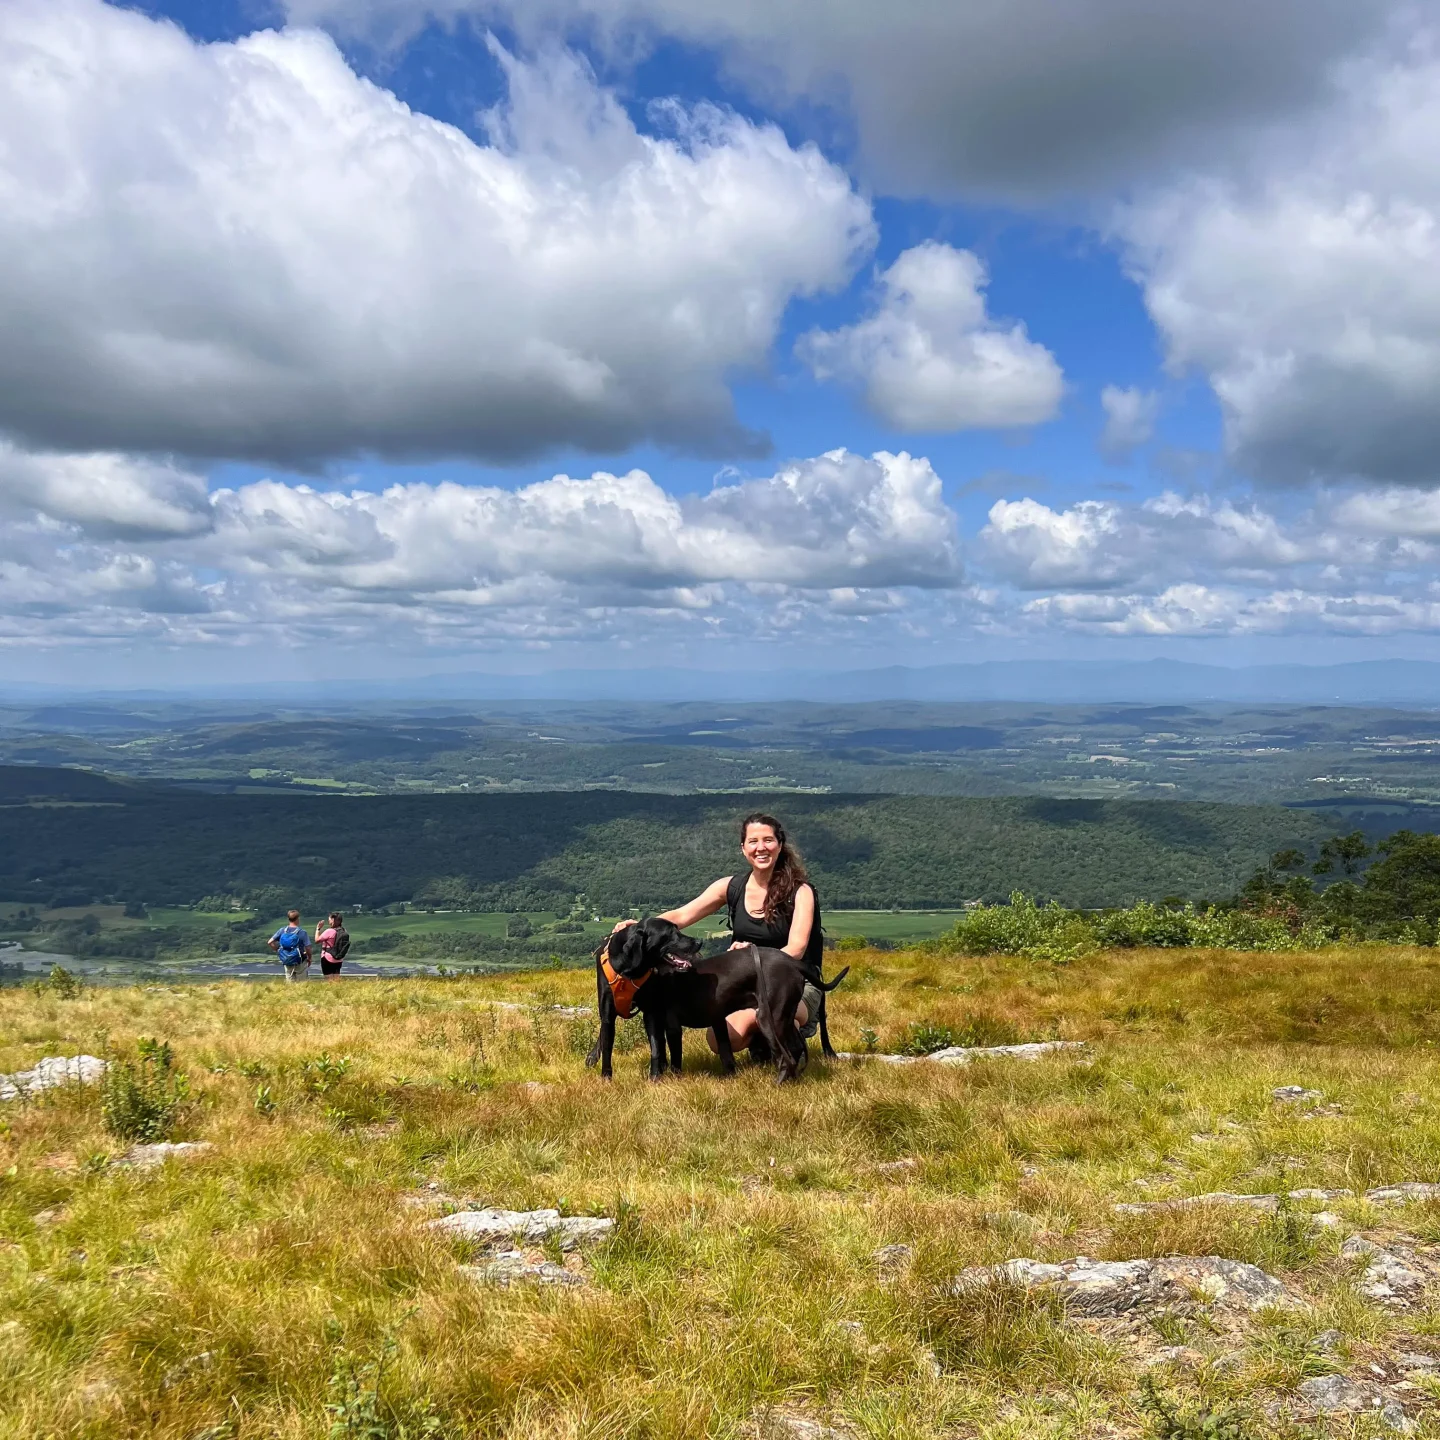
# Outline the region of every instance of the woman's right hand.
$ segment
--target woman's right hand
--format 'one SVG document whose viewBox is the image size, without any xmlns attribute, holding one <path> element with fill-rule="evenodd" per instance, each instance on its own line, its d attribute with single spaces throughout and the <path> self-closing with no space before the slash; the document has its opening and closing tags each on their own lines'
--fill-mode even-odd
<svg viewBox="0 0 1440 1440">
<path fill-rule="evenodd" d="M 634 925 L 638 923 L 635 919 L 623 919 L 616 922 L 610 933 L 613 935 L 618 933 L 623 929 Z"/>
</svg>

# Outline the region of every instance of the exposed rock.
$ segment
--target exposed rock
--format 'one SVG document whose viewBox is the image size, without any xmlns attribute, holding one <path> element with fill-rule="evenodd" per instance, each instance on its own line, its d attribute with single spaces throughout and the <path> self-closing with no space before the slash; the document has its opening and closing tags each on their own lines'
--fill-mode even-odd
<svg viewBox="0 0 1440 1440">
<path fill-rule="evenodd" d="M 948 1047 L 923 1056 L 912 1056 L 874 1052 L 865 1053 L 841 1052 L 838 1058 L 853 1060 L 870 1060 L 899 1065 L 933 1062 L 945 1064 L 962 1065 L 980 1059 L 995 1058 L 1038 1059 L 1052 1052 L 1085 1048 L 1086 1041 L 1048 1041 L 990 1047 Z"/>
<path fill-rule="evenodd" d="M 1308 1378 L 1300 1383 L 1296 1393 L 1316 1414 L 1339 1413 L 1357 1414 L 1378 1412 L 1382 1423 L 1389 1429 L 1406 1432 L 1414 1428 L 1414 1422 L 1409 1419 L 1402 1405 L 1389 1399 L 1379 1386 L 1367 1381 L 1354 1382 L 1341 1374 Z"/>
<path fill-rule="evenodd" d="M 60 1219 L 62 1212 L 60 1208 L 45 1208 L 35 1213 L 32 1217 L 32 1223 L 38 1226 L 48 1226 L 54 1224 Z"/>
<path fill-rule="evenodd" d="M 215 1362 L 215 1352 L 206 1351 L 187 1358 L 165 1372 L 161 1381 L 161 1389 L 168 1389 L 181 1382 L 192 1374 L 212 1369 Z"/>
<path fill-rule="evenodd" d="M 1365 1197 L 1370 1203 L 1385 1205 L 1440 1199 L 1440 1184 L 1425 1182 L 1404 1182 L 1395 1185 L 1373 1188 L 1365 1192 Z"/>
<path fill-rule="evenodd" d="M 1184 1308 L 1197 1302 L 1244 1310 L 1257 1310 L 1270 1306 L 1294 1307 L 1302 1303 L 1282 1282 L 1251 1265 L 1216 1256 L 1181 1256 L 1103 1262 L 1082 1256 L 1054 1265 L 1022 1257 L 991 1267 L 975 1267 L 961 1272 L 953 1283 L 958 1291 L 1002 1282 L 1028 1289 L 1054 1288 L 1069 1309 L 1084 1315 L 1112 1318 L 1134 1310 L 1157 1307 Z"/>
<path fill-rule="evenodd" d="M 913 1258 L 914 1252 L 913 1246 L 902 1243 L 893 1243 L 881 1247 L 873 1253 L 882 1278 L 892 1277 L 907 1267 Z"/>
<path fill-rule="evenodd" d="M 1349 1237 L 1342 1246 L 1340 1252 L 1342 1259 L 1367 1262 L 1358 1286 L 1364 1295 L 1393 1307 L 1405 1307 L 1418 1297 L 1425 1285 L 1425 1276 L 1405 1263 L 1410 1258 L 1385 1249 L 1357 1234 Z"/>
<path fill-rule="evenodd" d="M 1399 1355 L 1396 1360 L 1397 1367 L 1405 1372 L 1433 1372 L 1440 1368 L 1440 1361 L 1430 1355 L 1414 1352 L 1407 1352 Z"/>
<path fill-rule="evenodd" d="M 0 1101 L 14 1100 L 22 1095 L 36 1093 L 68 1084 L 88 1084 L 97 1082 L 104 1073 L 106 1062 L 99 1058 L 83 1054 L 73 1057 L 45 1057 L 33 1069 L 0 1076 Z"/>
<path fill-rule="evenodd" d="M 1315 1187 L 1304 1187 L 1287 1192 L 1289 1199 L 1300 1201 L 1313 1201 L 1325 1203 L 1335 1199 L 1347 1198 L 1353 1193 L 1347 1189 L 1327 1189 Z"/>
<path fill-rule="evenodd" d="M 583 1275 L 547 1260 L 537 1261 L 528 1259 L 522 1251 L 512 1250 L 499 1253 L 484 1264 L 458 1266 L 459 1273 L 474 1281 L 506 1288 L 517 1282 L 529 1281 L 540 1284 L 567 1287 L 580 1287 L 587 1283 Z"/>
<path fill-rule="evenodd" d="M 1287 1085 L 1272 1089 L 1272 1096 L 1275 1101 L 1282 1104 L 1292 1104 L 1304 1102 L 1317 1101 L 1323 1099 L 1323 1092 L 1316 1090 L 1307 1089 L 1298 1085 Z"/>
<path fill-rule="evenodd" d="M 212 1142 L 160 1142 L 131 1146 L 116 1164 L 126 1167 L 149 1170 L 160 1166 L 170 1159 L 180 1160 L 201 1158 L 214 1151 L 215 1147 Z"/>
<path fill-rule="evenodd" d="M 1150 1202 L 1118 1203 L 1113 1208 L 1115 1212 L 1121 1214 L 1140 1214 L 1161 1211 L 1181 1210 L 1211 1206 L 1240 1206 L 1272 1214 L 1279 1208 L 1279 1197 L 1272 1194 L 1247 1194 L 1227 1192 L 1213 1192 L 1197 1196 Z"/>
<path fill-rule="evenodd" d="M 1317 1351 L 1326 1353 L 1334 1351 L 1342 1342 L 1342 1333 L 1337 1329 L 1330 1328 L 1323 1331 L 1316 1335 L 1311 1342 L 1311 1348 Z"/>
<path fill-rule="evenodd" d="M 1342 1228 L 1346 1223 L 1342 1217 L 1334 1212 L 1321 1211 L 1313 1214 L 1308 1217 L 1310 1223 L 1320 1229 L 1335 1229 Z"/>
<path fill-rule="evenodd" d="M 758 1440 L 853 1440 L 850 1430 L 842 1430 L 818 1420 L 790 1412 L 774 1410 L 766 1412 L 756 1417 L 747 1428 L 748 1434 Z"/>
<path fill-rule="evenodd" d="M 483 1209 L 459 1212 L 426 1222 L 427 1228 L 483 1244 L 520 1240 L 536 1242 L 558 1233 L 561 1249 L 568 1250 L 606 1238 L 613 1230 L 614 1220 L 602 1217 L 561 1217 L 557 1209 L 543 1209 L 526 1212 L 492 1209 Z"/>
</svg>

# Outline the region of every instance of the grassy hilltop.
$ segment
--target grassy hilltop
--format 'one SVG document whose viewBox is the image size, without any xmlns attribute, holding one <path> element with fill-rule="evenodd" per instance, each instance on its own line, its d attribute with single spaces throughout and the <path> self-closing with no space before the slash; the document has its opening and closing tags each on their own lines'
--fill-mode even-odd
<svg viewBox="0 0 1440 1440">
<path fill-rule="evenodd" d="M 1415 1359 L 1440 1354 L 1440 1314 L 1425 1295 L 1391 1308 L 1362 1294 L 1361 1264 L 1338 1253 L 1353 1231 L 1403 1248 L 1433 1277 L 1440 1206 L 1383 1209 L 1353 1196 L 1323 1201 L 1339 1228 L 1312 1225 L 1320 1200 L 1299 1200 L 1270 1216 L 1222 1205 L 1117 1215 L 1115 1202 L 1440 1179 L 1440 1030 L 1434 950 L 1369 947 L 1308 954 L 1137 951 L 1094 955 L 1062 968 L 1016 959 L 860 952 L 832 1007 L 839 1048 L 885 1050 L 1062 1037 L 1089 1044 L 1036 1061 L 990 1060 L 963 1067 L 814 1062 L 800 1084 L 777 1090 L 768 1071 L 714 1074 L 692 1033 L 686 1075 L 651 1087 L 627 1025 L 612 1088 L 581 1067 L 594 1019 L 551 1007 L 594 1003 L 588 976 L 561 971 L 467 980 L 0 992 L 0 1071 L 100 1048 L 133 1060 L 140 1036 L 167 1039 L 192 1088 L 171 1135 L 215 1148 L 150 1170 L 124 1167 L 96 1087 L 72 1087 L 0 1108 L 0 1438 L 149 1436 L 177 1440 L 505 1436 L 508 1440 L 793 1435 L 804 1416 L 858 1437 L 1166 1436 L 1188 1440 L 1311 1434 L 1296 1387 L 1333 1371 L 1386 1389 L 1426 1435 L 1437 1386 Z M 1054 1299 L 1003 1286 L 952 1294 L 957 1271 L 1014 1257 L 1129 1259 L 1178 1253 L 1250 1261 L 1289 1285 L 1305 1307 L 1239 1315 L 1206 1301 L 1104 1321 L 1068 1315 Z M 423 1227 L 427 1216 L 463 1202 L 615 1218 L 612 1238 L 567 1258 L 547 1241 L 531 1254 L 584 1277 L 577 1289 L 480 1284 L 459 1267 L 481 1257 Z M 1276 1103 L 1274 1086 L 1323 1091 L 1299 1104 Z M 1335 1433 L 1369 1433 L 1379 1421 L 1341 1418 Z"/>
</svg>

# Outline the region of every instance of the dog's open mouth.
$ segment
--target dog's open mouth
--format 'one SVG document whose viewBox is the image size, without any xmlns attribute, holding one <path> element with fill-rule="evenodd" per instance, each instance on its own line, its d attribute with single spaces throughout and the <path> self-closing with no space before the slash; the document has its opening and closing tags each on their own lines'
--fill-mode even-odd
<svg viewBox="0 0 1440 1440">
<path fill-rule="evenodd" d="M 665 958 L 668 964 L 673 968 L 684 971 L 688 970 L 692 968 L 692 964 L 691 959 L 672 954 L 667 954 Z"/>
</svg>

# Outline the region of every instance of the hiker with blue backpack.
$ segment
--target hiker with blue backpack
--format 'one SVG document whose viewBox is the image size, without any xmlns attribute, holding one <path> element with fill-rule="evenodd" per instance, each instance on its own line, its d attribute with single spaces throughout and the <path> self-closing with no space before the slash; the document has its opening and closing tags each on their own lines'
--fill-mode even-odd
<svg viewBox="0 0 1440 1440">
<path fill-rule="evenodd" d="M 287 922 L 268 940 L 269 948 L 276 953 L 283 967 L 286 981 L 291 983 L 296 979 L 303 968 L 307 970 L 311 962 L 311 947 L 308 933 L 299 925 L 300 917 L 298 910 L 291 909 L 287 914 Z"/>
</svg>

